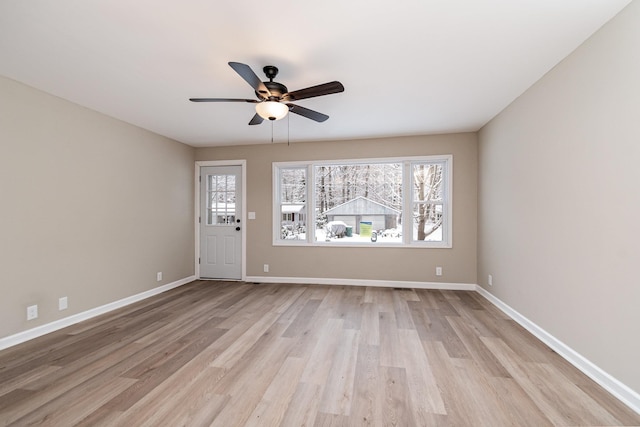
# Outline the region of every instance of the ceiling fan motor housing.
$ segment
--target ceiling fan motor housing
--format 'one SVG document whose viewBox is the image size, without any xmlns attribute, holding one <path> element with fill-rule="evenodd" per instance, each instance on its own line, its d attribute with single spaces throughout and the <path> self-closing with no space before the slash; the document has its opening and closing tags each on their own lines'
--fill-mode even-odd
<svg viewBox="0 0 640 427">
<path fill-rule="evenodd" d="M 269 97 L 269 100 L 276 101 L 280 100 L 284 94 L 288 93 L 288 90 L 286 86 L 277 82 L 269 81 L 267 82 L 263 82 L 271 94 L 271 97 Z M 256 94 L 259 98 L 263 98 L 262 97 L 256 90 Z"/>
</svg>

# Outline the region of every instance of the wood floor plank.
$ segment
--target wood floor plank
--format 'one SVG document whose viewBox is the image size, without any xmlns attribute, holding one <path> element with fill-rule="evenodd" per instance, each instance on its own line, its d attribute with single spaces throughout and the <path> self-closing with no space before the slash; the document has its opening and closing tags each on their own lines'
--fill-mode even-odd
<svg viewBox="0 0 640 427">
<path fill-rule="evenodd" d="M 186 405 L 175 411 L 169 413 L 167 417 L 163 418 L 158 423 L 149 424 L 145 423 L 144 426 L 151 427 L 167 425 L 168 426 L 210 426 L 220 414 L 225 406 L 229 403 L 231 397 L 227 395 L 204 394 L 197 396 L 197 399 L 188 401 Z"/>
<path fill-rule="evenodd" d="M 383 388 L 383 392 L 378 395 L 377 404 L 381 406 L 382 420 L 381 424 L 385 426 L 413 426 L 418 425 L 412 415 L 409 405 L 410 397 L 408 393 L 408 386 L 406 378 L 406 372 L 404 368 L 381 366 L 379 368 Z"/>
<path fill-rule="evenodd" d="M 148 366 L 146 370 L 137 377 L 137 381 L 113 399 L 106 404 L 114 410 L 120 411 L 124 411 L 141 399 L 195 356 L 226 332 L 227 331 L 218 328 L 214 325 L 204 325 L 204 327 L 199 329 L 194 335 L 190 343 L 179 351 L 173 354 L 166 354 L 167 357 L 160 361 L 154 359 L 154 363 Z M 123 377 L 130 371 L 122 373 Z"/>
<path fill-rule="evenodd" d="M 0 400 L 0 420 L 4 423 L 1 425 L 6 425 L 14 419 L 19 418 L 20 415 L 15 415 L 17 406 L 18 407 L 21 402 L 32 402 L 35 391 L 21 388 L 16 388 L 4 394 Z M 30 409 L 26 409 L 22 414 L 28 413 Z M 31 406 L 23 405 L 29 408 Z"/>
<path fill-rule="evenodd" d="M 487 427 L 510 425 L 515 425 L 514 420 L 512 420 L 505 401 L 500 399 L 498 395 L 487 380 L 495 377 L 487 376 L 485 371 L 473 360 L 467 359 L 452 359 L 452 363 L 456 369 L 456 374 L 454 379 L 457 383 L 457 390 L 461 394 L 466 405 L 466 410 L 470 415 L 471 420 L 478 426 Z"/>
<path fill-rule="evenodd" d="M 105 403 L 116 396 L 117 396 L 136 382 L 136 380 L 118 377 L 102 384 L 95 384 L 85 389 L 81 388 L 73 389 L 24 416 L 16 421 L 16 425 L 32 425 L 63 426 L 74 425 L 99 408 Z M 67 409 L 73 407 L 73 412 Z"/>
<path fill-rule="evenodd" d="M 339 305 L 337 312 L 337 317 L 344 320 L 344 329 L 350 329 L 361 330 L 361 325 L 364 307 L 361 296 L 353 295 L 345 295 Z"/>
<path fill-rule="evenodd" d="M 380 346 L 379 314 L 377 304 L 371 303 L 363 303 L 363 308 L 361 329 L 361 339 L 364 344 Z"/>
<path fill-rule="evenodd" d="M 247 323 L 249 326 L 255 323 L 257 317 L 260 317 L 265 311 L 274 307 L 265 300 L 268 290 L 263 287 L 258 287 L 254 292 L 246 295 L 244 299 L 239 300 L 229 307 L 223 310 L 218 312 L 218 316 L 227 318 L 218 326 L 225 329 L 231 329 L 237 326 L 238 323 Z"/>
<path fill-rule="evenodd" d="M 553 426 L 551 422 L 537 406 L 529 399 L 524 391 L 513 378 L 502 378 L 497 377 L 488 379 L 489 383 L 495 392 L 498 399 L 502 401 L 508 417 L 515 426 L 530 427 L 548 427 Z"/>
<path fill-rule="evenodd" d="M 340 315 L 341 309 L 341 303 L 345 296 L 345 286 L 331 286 L 328 290 L 326 295 L 318 309 L 325 317 L 328 316 L 335 319 L 343 319 Z"/>
<path fill-rule="evenodd" d="M 475 300 L 481 306 L 492 316 L 497 319 L 512 320 L 511 317 L 495 305 L 478 293 L 472 291 L 469 296 L 469 297 Z"/>
<path fill-rule="evenodd" d="M 328 319 L 326 324 L 322 329 L 322 333 L 319 337 L 313 349 L 308 356 L 308 361 L 300 382 L 324 385 L 332 365 L 334 355 L 339 344 L 344 322 L 342 319 Z"/>
<path fill-rule="evenodd" d="M 82 388 L 96 383 L 100 385 L 134 365 L 142 358 L 146 358 L 151 353 L 145 353 L 139 344 L 131 343 L 127 345 L 117 348 L 102 359 L 96 359 L 79 367 L 72 365 L 63 367 L 46 376 L 28 384 L 24 389 L 31 391 L 29 398 L 16 401 L 0 411 L 0 419 L 7 425 L 54 400 L 76 388 Z M 0 408 L 5 399 L 4 395 L 0 400 Z"/>
<path fill-rule="evenodd" d="M 125 411 L 112 411 L 119 414 L 115 421 L 119 425 L 153 426 L 158 425 L 193 425 L 199 422 L 211 422 L 222 409 L 222 405 L 228 401 L 228 396 L 214 395 L 213 389 L 224 373 L 224 369 L 205 366 L 201 364 L 189 362 L 185 367 L 157 387 Z M 208 408 L 204 412 L 202 408 Z"/>
<path fill-rule="evenodd" d="M 32 358 L 26 355 L 24 363 L 2 363 L 3 368 L 0 371 L 0 382 L 3 383 L 9 379 L 23 374 L 43 365 L 57 366 L 61 366 L 60 361 L 70 354 L 75 356 L 79 354 L 86 356 L 88 351 L 99 353 L 100 343 L 108 344 L 112 338 L 127 337 L 115 325 L 111 325 L 107 330 L 101 330 L 97 332 L 92 331 L 85 336 L 81 337 L 65 336 L 65 345 L 51 345 L 47 351 L 39 351 L 37 358 Z M 89 344 L 93 341 L 93 337 L 97 337 L 97 349 Z M 118 323 L 124 324 L 126 322 L 122 321 Z M 76 352 L 72 352 L 75 348 Z"/>
<path fill-rule="evenodd" d="M 473 360 L 490 376 L 503 377 L 510 377 L 509 373 L 502 364 L 498 361 L 493 353 L 487 349 L 482 339 L 483 337 L 477 334 L 477 330 L 475 330 L 461 317 L 453 316 L 455 317 L 447 317 L 447 320 L 452 327 L 471 355 Z"/>
<path fill-rule="evenodd" d="M 228 347 L 213 361 L 211 362 L 211 366 L 231 369 L 237 362 L 258 340 L 276 321 L 279 317 L 279 313 L 267 313 L 252 325 Z"/>
<path fill-rule="evenodd" d="M 312 316 L 306 328 L 299 331 L 299 335 L 295 338 L 295 343 L 289 355 L 292 357 L 298 357 L 308 359 L 322 336 L 325 335 L 325 326 L 334 324 L 334 322 L 329 322 L 329 320 L 342 320 L 341 325 L 344 325 L 344 320 L 335 318 L 335 312 L 332 308 L 331 303 L 328 302 L 328 298 L 331 297 L 335 305 L 342 293 L 336 292 L 329 293 L 327 290 L 326 297 Z"/>
<path fill-rule="evenodd" d="M 301 376 L 305 366 L 305 360 L 298 358 L 294 358 L 288 357 L 282 365 L 279 371 L 265 392 L 263 397 L 250 416 L 248 421 L 244 426 L 251 427 L 274 426 L 279 426 L 282 422 L 290 402 L 297 388 Z"/>
<path fill-rule="evenodd" d="M 226 394 L 232 397 L 214 420 L 210 426 L 226 427 L 232 425 L 242 425 L 247 422 L 249 417 L 261 400 L 267 389 L 278 373 L 285 360 L 292 343 L 290 338 L 281 338 L 282 329 L 269 334 L 273 337 L 272 345 L 263 347 L 263 351 L 257 352 L 251 359 L 251 363 L 246 364 L 244 369 L 234 372 L 233 382 L 223 383 L 229 376 L 222 379 L 213 390 L 218 394 Z"/>
<path fill-rule="evenodd" d="M 46 425 L 59 426 L 270 426 L 501 426 L 640 425 L 640 417 L 475 292 L 292 284 L 254 284 L 220 281 L 197 281 L 0 352 L 0 426 Z"/>
<path fill-rule="evenodd" d="M 535 378 L 538 385 L 539 390 L 543 390 L 548 398 L 557 402 L 562 402 L 564 414 L 567 418 L 578 419 L 579 424 L 590 425 L 598 424 L 607 425 L 620 425 L 621 421 L 609 413 L 592 398 L 576 385 L 565 379 L 560 371 L 550 364 L 546 363 L 538 363 L 526 362 L 527 368 L 534 373 L 528 378 Z M 570 414 L 574 412 L 580 415 L 577 418 Z"/>
<path fill-rule="evenodd" d="M 393 295 L 393 290 L 388 288 L 376 288 L 374 295 L 375 300 L 378 305 L 378 311 L 380 312 L 393 313 L 394 308 Z"/>
<path fill-rule="evenodd" d="M 395 317 L 393 312 L 379 312 L 380 344 L 380 362 L 382 366 L 404 368 L 404 362 L 402 354 L 402 345 L 399 339 L 398 333 L 398 328 L 396 322 Z"/>
<path fill-rule="evenodd" d="M 408 302 L 408 301 L 419 302 L 420 298 L 417 293 L 415 289 L 408 289 L 404 288 L 402 289 L 394 290 L 399 296 L 401 298 Z"/>
<path fill-rule="evenodd" d="M 430 332 L 432 322 L 428 315 L 422 302 L 420 301 L 408 301 L 407 304 L 415 329 L 420 337 L 420 338 L 424 340 L 433 339 L 433 336 Z"/>
<path fill-rule="evenodd" d="M 322 413 L 324 412 L 319 412 L 315 420 L 314 427 L 347 427 L 351 425 L 349 417 L 343 416 L 345 415 Z"/>
<path fill-rule="evenodd" d="M 447 319 L 458 317 L 448 315 L 449 311 L 442 311 L 439 309 L 424 309 L 429 321 L 428 330 L 425 335 L 427 340 L 442 342 L 451 357 L 464 358 L 470 358 L 472 357 L 469 351 L 450 323 Z"/>
<path fill-rule="evenodd" d="M 318 413 L 318 406 L 320 401 L 322 390 L 322 385 L 303 382 L 300 382 L 297 387 L 282 420 L 282 426 L 314 426 Z"/>
<path fill-rule="evenodd" d="M 394 307 L 393 313 L 395 314 L 396 324 L 399 329 L 414 329 L 416 328 L 414 324 L 410 309 L 406 299 L 400 294 L 404 291 L 395 291 L 392 296 Z"/>
<path fill-rule="evenodd" d="M 19 389 L 34 381 L 35 381 L 47 376 L 60 369 L 60 366 L 42 365 L 43 366 L 36 367 L 21 374 L 12 377 L 0 383 L 0 396 L 8 393 L 16 389 Z"/>
<path fill-rule="evenodd" d="M 183 365 L 179 369 L 124 412 L 119 410 L 103 411 L 102 416 L 108 419 L 114 414 L 118 414 L 116 420 L 118 425 L 139 425 L 143 424 L 153 425 L 153 420 L 158 425 L 169 419 L 198 419 L 209 416 L 214 418 L 216 405 L 227 401 L 219 398 L 212 396 L 212 389 L 224 375 L 224 369 L 209 367 L 211 350 L 218 340 L 215 341 Z M 210 409 L 204 412 L 199 409 L 204 405 Z M 101 421 L 100 418 L 95 417 L 92 422 Z M 85 425 L 93 425 L 89 423 Z"/>
<path fill-rule="evenodd" d="M 580 391 L 578 387 L 568 381 L 563 381 L 561 375 L 552 375 L 548 366 L 542 364 L 522 361 L 502 340 L 494 338 L 481 338 L 483 340 L 529 397 L 554 425 L 620 425 L 620 421 L 598 405 L 589 397 Z"/>
<path fill-rule="evenodd" d="M 498 328 L 494 327 L 494 325 L 485 323 L 481 319 L 484 310 L 474 309 L 469 306 L 468 307 L 466 302 L 461 300 L 462 301 L 449 301 L 450 305 L 455 308 L 456 311 L 469 327 L 473 329 L 476 336 L 495 337 L 500 336 Z M 468 300 L 475 301 L 470 299 Z"/>
<path fill-rule="evenodd" d="M 225 293 L 225 298 L 213 307 L 217 308 L 221 308 L 226 309 L 230 308 L 234 306 L 245 298 L 252 294 L 259 294 L 255 289 L 260 289 L 265 290 L 261 287 L 253 287 L 250 285 L 244 284 L 240 284 L 232 288 L 231 292 Z"/>
<path fill-rule="evenodd" d="M 469 401 L 468 395 L 466 392 L 466 386 L 459 379 L 458 370 L 454 363 L 455 358 L 450 357 L 449 353 L 441 341 L 430 341 L 422 341 L 424 350 L 441 393 L 445 409 L 448 425 L 455 426 L 474 426 L 478 423 L 477 418 L 477 414 L 473 412 L 474 403 Z"/>
<path fill-rule="evenodd" d="M 298 336 L 303 333 L 310 323 L 313 316 L 318 309 L 322 301 L 318 299 L 309 299 L 303 307 L 301 311 L 297 314 L 295 318 L 291 320 L 291 324 L 283 334 L 284 337 L 293 337 Z"/>
<path fill-rule="evenodd" d="M 495 331 L 495 335 L 484 335 L 489 336 L 499 337 L 524 360 L 528 361 L 544 363 L 549 362 L 552 358 L 559 357 L 556 353 L 513 320 L 509 319 L 495 318 L 485 310 L 474 312 L 476 319 L 487 327 Z"/>
<path fill-rule="evenodd" d="M 434 376 L 418 335 L 417 331 L 408 329 L 402 329 L 397 332 L 402 346 L 404 363 L 406 374 L 410 400 L 410 407 L 413 413 L 413 417 L 419 425 L 427 425 L 431 418 L 431 414 L 435 414 L 446 415 L 446 411 L 437 382 Z"/>
<path fill-rule="evenodd" d="M 449 302 L 456 299 L 446 296 L 452 295 L 449 291 L 437 290 L 429 291 L 429 293 L 433 295 L 437 308 L 442 316 L 451 317 L 459 316 L 459 313 L 455 309 Z"/>
<path fill-rule="evenodd" d="M 593 381 L 581 381 L 578 385 L 586 394 L 596 401 L 598 405 L 619 420 L 620 425 L 625 426 L 635 426 L 640 425 L 640 421 L 638 419 L 638 414 L 625 405 L 610 394 L 606 393 L 602 393 L 602 388 Z"/>
<path fill-rule="evenodd" d="M 373 289 L 375 288 L 367 287 L 365 289 L 365 293 L 363 298 L 363 302 L 366 303 L 377 303 Z"/>
<path fill-rule="evenodd" d="M 340 334 L 340 339 L 337 346 L 327 380 L 324 386 L 324 392 L 320 404 L 320 411 L 331 414 L 342 415 L 350 415 L 353 398 L 355 373 L 359 342 L 360 342 L 360 332 L 353 329 L 344 329 Z"/>
<path fill-rule="evenodd" d="M 433 290 L 417 289 L 416 288 L 415 293 L 418 297 L 420 302 L 421 302 L 424 309 L 438 309 L 438 305 L 437 301 L 435 297 L 436 293 L 437 292 Z"/>
<path fill-rule="evenodd" d="M 356 365 L 353 400 L 350 418 L 355 425 L 368 426 L 381 426 L 382 416 L 381 411 L 382 407 L 378 402 L 378 390 L 382 389 L 382 381 L 379 369 L 380 364 L 379 347 L 376 345 L 370 345 L 363 343 L 359 345 Z M 370 302 L 369 305 L 376 306 Z"/>
</svg>

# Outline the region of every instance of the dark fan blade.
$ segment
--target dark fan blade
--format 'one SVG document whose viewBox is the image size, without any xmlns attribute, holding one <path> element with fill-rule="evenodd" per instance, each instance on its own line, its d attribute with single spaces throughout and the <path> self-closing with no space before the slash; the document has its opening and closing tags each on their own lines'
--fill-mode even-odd
<svg viewBox="0 0 640 427">
<path fill-rule="evenodd" d="M 338 81 L 331 82 L 303 89 L 287 93 L 288 94 L 283 95 L 282 100 L 287 101 L 294 101 L 314 97 L 343 92 L 345 87 Z"/>
<path fill-rule="evenodd" d="M 238 99 L 216 98 L 190 98 L 189 100 L 193 102 L 239 102 L 256 103 L 260 101 L 249 99 Z"/>
<path fill-rule="evenodd" d="M 262 123 L 264 119 L 256 113 L 249 123 L 249 125 L 257 125 Z"/>
<path fill-rule="evenodd" d="M 257 75 L 253 71 L 248 65 L 242 63 L 234 62 L 229 62 L 228 64 L 257 92 L 265 99 L 271 96 L 271 94 L 267 88 Z"/>
<path fill-rule="evenodd" d="M 289 106 L 290 112 L 291 112 L 302 116 L 318 122 L 323 122 L 327 120 L 329 116 L 307 108 L 299 106 L 294 104 L 289 103 L 285 105 Z"/>
</svg>

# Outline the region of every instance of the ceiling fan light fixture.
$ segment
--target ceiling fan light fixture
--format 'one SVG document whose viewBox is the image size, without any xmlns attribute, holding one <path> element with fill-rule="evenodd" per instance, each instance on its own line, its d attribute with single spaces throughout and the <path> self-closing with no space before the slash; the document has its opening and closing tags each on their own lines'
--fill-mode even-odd
<svg viewBox="0 0 640 427">
<path fill-rule="evenodd" d="M 264 119 L 271 120 L 279 120 L 285 117 L 289 111 L 289 107 L 285 104 L 275 101 L 265 101 L 256 104 L 256 111 L 258 115 Z"/>
</svg>

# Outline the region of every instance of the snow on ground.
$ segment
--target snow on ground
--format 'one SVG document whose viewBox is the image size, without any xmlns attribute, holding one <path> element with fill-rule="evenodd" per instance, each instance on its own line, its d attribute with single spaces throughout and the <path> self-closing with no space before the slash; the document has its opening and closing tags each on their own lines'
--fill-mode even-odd
<svg viewBox="0 0 640 427">
<path fill-rule="evenodd" d="M 345 236 L 340 238 L 338 237 L 332 237 L 328 240 L 326 240 L 326 232 L 324 228 L 316 229 L 315 235 L 317 242 L 321 242 L 342 243 L 346 244 L 355 243 L 372 243 L 371 236 L 361 236 L 354 233 L 351 237 Z M 376 243 L 402 243 L 402 237 L 395 233 L 388 233 L 392 235 L 385 235 L 385 233 L 378 233 Z M 442 241 L 442 228 L 440 228 L 427 237 L 426 241 Z M 306 240 L 306 232 L 294 235 L 288 236 L 286 240 Z M 414 229 L 414 238 L 417 237 L 417 233 Z"/>
</svg>

